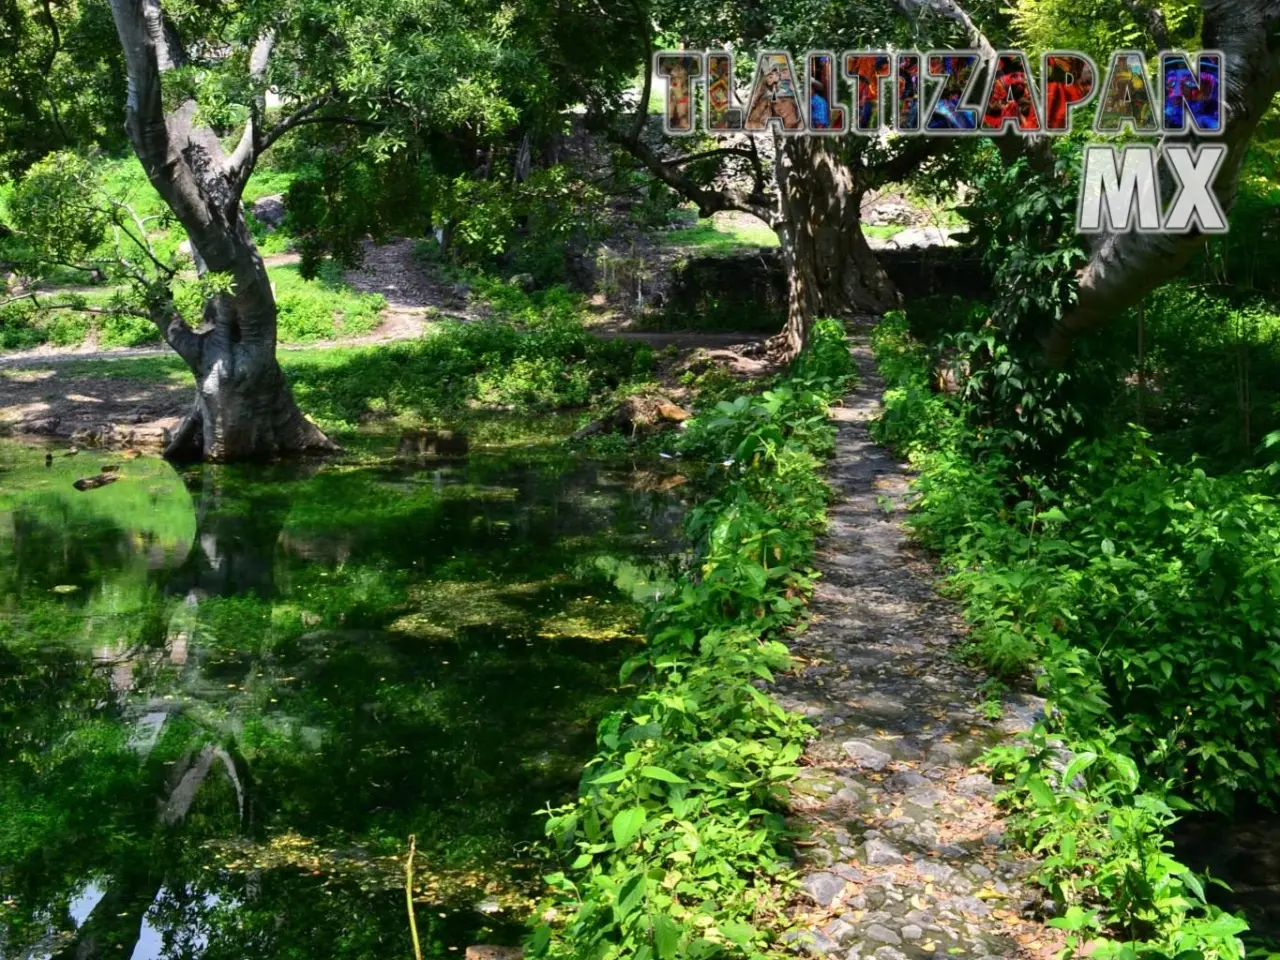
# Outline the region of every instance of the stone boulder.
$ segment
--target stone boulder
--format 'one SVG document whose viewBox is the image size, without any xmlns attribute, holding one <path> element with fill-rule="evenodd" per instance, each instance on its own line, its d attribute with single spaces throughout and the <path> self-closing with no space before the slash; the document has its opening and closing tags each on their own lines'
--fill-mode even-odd
<svg viewBox="0 0 1280 960">
<path fill-rule="evenodd" d="M 908 226 L 916 223 L 919 216 L 916 210 L 904 202 L 898 201 L 884 201 L 870 208 L 864 215 L 864 222 L 869 225 L 883 225 Z"/>
<path fill-rule="evenodd" d="M 465 457 L 469 450 L 469 443 L 466 434 L 456 431 L 436 429 L 415 429 L 403 431 L 397 451 L 397 457 Z"/>
<path fill-rule="evenodd" d="M 257 221 L 265 226 L 268 231 L 273 231 L 283 224 L 286 213 L 285 199 L 283 195 L 277 194 L 262 197 L 252 203 L 249 209 Z"/>
</svg>

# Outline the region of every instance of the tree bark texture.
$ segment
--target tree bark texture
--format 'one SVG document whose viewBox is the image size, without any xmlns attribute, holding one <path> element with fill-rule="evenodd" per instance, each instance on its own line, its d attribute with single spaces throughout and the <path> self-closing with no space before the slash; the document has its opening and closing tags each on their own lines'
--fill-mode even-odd
<svg viewBox="0 0 1280 960">
<path fill-rule="evenodd" d="M 1200 137 L 1192 131 L 1167 136 L 1163 142 L 1222 142 L 1229 148 L 1214 184 L 1214 192 L 1224 211 L 1229 211 L 1235 199 L 1241 167 L 1256 126 L 1280 88 L 1280 0 L 1204 0 L 1203 48 L 1223 51 L 1224 125 L 1222 136 Z M 1045 345 L 1049 360 L 1060 363 L 1067 359 L 1072 339 L 1092 332 L 1180 272 L 1208 239 L 1202 232 L 1174 235 L 1129 232 L 1100 235 L 1092 249 L 1090 259 L 1080 273 L 1078 301 L 1049 332 Z M 1160 163 L 1160 194 L 1166 203 L 1171 202 L 1176 186 L 1166 163 Z"/>
<path fill-rule="evenodd" d="M 789 290 L 788 319 L 781 338 L 785 357 L 795 356 L 806 342 L 813 319 L 827 316 L 842 317 L 854 314 L 880 314 L 901 304 L 901 295 L 877 259 L 863 234 L 860 209 L 864 191 L 851 170 L 821 138 L 808 137 L 784 139 L 778 150 L 776 170 L 780 211 L 775 228 L 779 234 Z"/>
</svg>

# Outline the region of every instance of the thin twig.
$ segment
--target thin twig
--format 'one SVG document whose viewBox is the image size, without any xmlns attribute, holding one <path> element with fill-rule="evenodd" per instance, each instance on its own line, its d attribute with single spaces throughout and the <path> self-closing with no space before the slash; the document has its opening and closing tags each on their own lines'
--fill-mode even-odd
<svg viewBox="0 0 1280 960">
<path fill-rule="evenodd" d="M 415 960 L 423 960 L 423 956 L 418 933 L 413 902 L 413 869 L 416 850 L 416 835 L 410 835 L 409 840 L 409 849 L 406 864 L 406 902 L 410 929 L 414 950 Z"/>
</svg>

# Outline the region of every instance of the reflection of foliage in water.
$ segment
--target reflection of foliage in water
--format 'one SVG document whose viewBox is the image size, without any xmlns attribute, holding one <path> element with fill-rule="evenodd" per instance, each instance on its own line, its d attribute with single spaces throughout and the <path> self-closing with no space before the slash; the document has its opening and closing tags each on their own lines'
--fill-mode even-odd
<svg viewBox="0 0 1280 960">
<path fill-rule="evenodd" d="M 423 896 L 443 907 L 424 916 L 424 937 L 443 953 L 487 921 L 468 909 L 489 895 L 512 906 L 537 870 L 520 859 L 522 844 L 538 833 L 533 811 L 571 791 L 627 644 L 604 643 L 638 633 L 639 599 L 664 577 L 680 510 L 670 497 L 632 492 L 624 474 L 547 455 L 475 457 L 467 465 L 344 465 L 197 470 L 179 478 L 165 465 L 143 460 L 124 463 L 120 483 L 82 495 L 69 481 L 96 468 L 83 454 L 44 468 L 39 453 L 0 448 L 6 494 L 0 494 L 0 730 L 0 956 L 55 931 L 75 932 L 69 951 L 128 956 L 143 918 L 170 943 L 169 956 L 371 956 L 404 948 L 398 860 L 407 833 L 418 833 Z"/>
</svg>

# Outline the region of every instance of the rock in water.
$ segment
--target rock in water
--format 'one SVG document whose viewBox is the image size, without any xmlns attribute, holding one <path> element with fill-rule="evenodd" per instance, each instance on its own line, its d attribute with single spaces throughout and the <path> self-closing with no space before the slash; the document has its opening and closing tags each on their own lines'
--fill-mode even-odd
<svg viewBox="0 0 1280 960">
<path fill-rule="evenodd" d="M 465 953 L 465 960 L 523 960 L 523 949 L 516 947 L 483 944 L 467 946 Z"/>
<path fill-rule="evenodd" d="M 588 436 L 618 430 L 632 437 L 653 433 L 671 424 L 680 425 L 693 415 L 661 393 L 653 392 L 628 397 L 619 403 L 613 410 L 579 430 L 572 436 L 579 441 Z"/>
<path fill-rule="evenodd" d="M 115 482 L 121 477 L 116 473 L 101 474 L 76 480 L 73 485 L 78 491 L 85 491 L 102 487 Z"/>
<path fill-rule="evenodd" d="M 688 411 L 669 401 L 665 401 L 658 404 L 658 414 L 664 420 L 677 423 L 690 419 L 691 415 Z"/>
<path fill-rule="evenodd" d="M 60 421 L 57 417 L 25 421 L 16 425 L 17 432 L 30 435 L 44 435 L 49 436 L 56 435 Z"/>
</svg>

